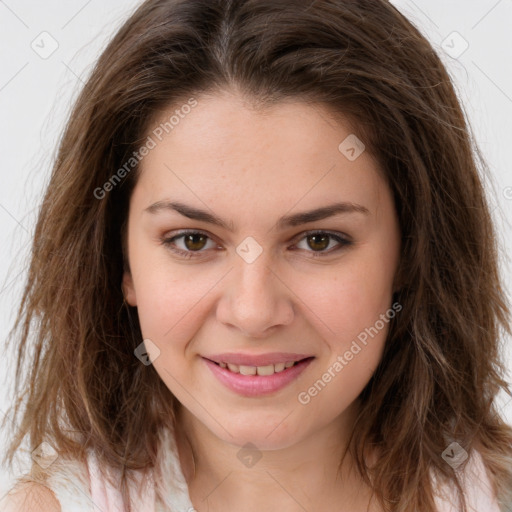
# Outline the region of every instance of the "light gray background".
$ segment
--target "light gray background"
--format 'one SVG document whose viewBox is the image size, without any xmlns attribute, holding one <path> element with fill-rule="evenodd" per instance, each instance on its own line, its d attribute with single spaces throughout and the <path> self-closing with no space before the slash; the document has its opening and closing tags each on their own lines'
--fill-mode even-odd
<svg viewBox="0 0 512 512">
<path fill-rule="evenodd" d="M 28 249 L 38 207 L 47 181 L 59 137 L 71 105 L 97 58 L 107 42 L 140 2 L 132 0 L 111 0 L 107 2 L 78 0 L 37 2 L 33 0 L 0 0 L 0 109 L 2 121 L 0 136 L 0 227 L 1 231 L 0 262 L 0 349 L 13 322 L 27 266 Z M 512 264 L 505 258 L 511 249 L 512 175 L 510 171 L 510 151 L 512 143 L 512 34 L 512 0 L 460 0 L 449 2 L 442 0 L 394 0 L 394 4 L 425 34 L 442 56 L 455 82 L 480 146 L 493 174 L 486 182 L 493 211 L 500 232 L 505 285 L 510 291 L 512 280 Z M 0 416 L 5 414 L 9 401 L 14 355 L 2 353 L 1 367 Z M 504 394 L 499 402 L 508 421 L 512 424 L 512 402 Z M 10 477 L 5 468 L 0 468 L 0 497 L 10 486 Z M 52 39 L 59 45 L 56 51 L 47 58 L 42 58 L 31 46 L 42 52 L 51 49 Z M 512 369 L 512 354 L 510 340 L 506 339 L 508 367 Z M 5 438 L 0 437 L 0 450 L 5 446 Z M 46 30 L 51 36 L 41 35 Z"/>
</svg>

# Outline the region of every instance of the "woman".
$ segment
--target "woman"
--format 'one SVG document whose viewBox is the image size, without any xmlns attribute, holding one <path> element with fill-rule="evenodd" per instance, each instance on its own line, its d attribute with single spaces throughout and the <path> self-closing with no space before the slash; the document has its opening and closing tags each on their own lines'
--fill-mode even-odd
<svg viewBox="0 0 512 512">
<path fill-rule="evenodd" d="M 12 458 L 27 433 L 37 460 L 30 475 L 8 506 L 24 511 L 16 500 L 43 499 L 47 510 L 215 510 L 416 511 L 505 509 L 512 487 L 512 431 L 497 414 L 495 395 L 507 386 L 498 347 L 500 334 L 510 331 L 508 311 L 498 274 L 495 236 L 478 171 L 475 148 L 448 74 L 430 44 L 390 3 L 376 0 L 306 2 L 149 0 L 132 15 L 102 54 L 70 117 L 36 227 L 31 268 L 16 327 L 22 327 L 19 368 L 35 318 L 39 320 L 24 413 L 6 458 Z"/>
</svg>

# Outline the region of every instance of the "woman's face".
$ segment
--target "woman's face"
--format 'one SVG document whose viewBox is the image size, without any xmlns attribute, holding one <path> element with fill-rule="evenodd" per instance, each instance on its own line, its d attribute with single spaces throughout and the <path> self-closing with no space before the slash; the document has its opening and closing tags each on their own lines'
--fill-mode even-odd
<svg viewBox="0 0 512 512">
<path fill-rule="evenodd" d="M 390 319 L 399 312 L 391 302 L 400 249 L 400 233 L 391 193 L 378 171 L 378 163 L 364 150 L 349 124 L 335 123 L 323 106 L 314 107 L 301 103 L 282 103 L 263 113 L 253 111 L 237 96 L 221 92 L 213 97 L 198 97 L 196 107 L 183 110 L 172 130 L 157 129 L 160 122 L 167 122 L 176 109 L 164 112 L 150 135 L 154 145 L 140 163 L 142 171 L 130 201 L 127 244 L 130 270 L 124 273 L 123 287 L 127 302 L 137 307 L 142 333 L 156 371 L 190 416 L 226 442 L 242 445 L 250 441 L 263 450 L 289 446 L 342 418 L 369 380 L 381 357 Z"/>
</svg>

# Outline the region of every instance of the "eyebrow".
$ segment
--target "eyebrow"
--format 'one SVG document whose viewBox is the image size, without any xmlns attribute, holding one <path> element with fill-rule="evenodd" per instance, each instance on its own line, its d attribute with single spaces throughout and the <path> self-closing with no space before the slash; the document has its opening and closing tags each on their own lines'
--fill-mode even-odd
<svg viewBox="0 0 512 512">
<path fill-rule="evenodd" d="M 281 217 L 276 224 L 279 229 L 283 229 L 287 227 L 292 227 L 320 220 L 341 214 L 352 214 L 357 213 L 365 215 L 371 214 L 368 209 L 361 205 L 349 202 L 339 202 L 327 206 Z M 158 201 L 143 210 L 151 214 L 156 214 L 162 211 L 175 211 L 188 218 L 213 224 L 232 232 L 234 231 L 234 226 L 232 222 L 227 222 L 213 213 L 175 201 Z"/>
</svg>

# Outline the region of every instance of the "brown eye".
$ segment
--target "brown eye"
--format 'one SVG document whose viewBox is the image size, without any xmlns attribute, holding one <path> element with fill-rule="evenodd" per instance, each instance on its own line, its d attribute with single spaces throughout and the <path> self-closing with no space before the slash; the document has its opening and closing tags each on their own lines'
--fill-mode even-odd
<svg viewBox="0 0 512 512">
<path fill-rule="evenodd" d="M 216 246 L 214 242 L 207 234 L 197 231 L 185 231 L 174 236 L 161 239 L 161 243 L 170 250 L 186 258 L 198 256 L 202 256 L 207 250 Z M 209 241 L 212 245 L 207 247 Z"/>
<path fill-rule="evenodd" d="M 340 233 L 333 233 L 325 231 L 317 231 L 313 232 L 306 232 L 300 240 L 296 247 L 310 253 L 314 257 L 326 256 L 343 248 L 352 245 L 353 242 L 346 238 Z M 299 247 L 304 239 L 306 247 Z M 333 245 L 330 244 L 334 241 Z"/>
<path fill-rule="evenodd" d="M 183 240 L 185 247 L 189 250 L 193 251 L 197 251 L 203 249 L 206 244 L 208 237 L 202 234 L 198 233 L 183 235 Z"/>
<path fill-rule="evenodd" d="M 308 242 L 308 246 L 316 251 L 320 250 L 321 251 L 326 249 L 329 245 L 330 240 L 331 236 L 326 234 L 315 234 L 307 236 Z"/>
</svg>

